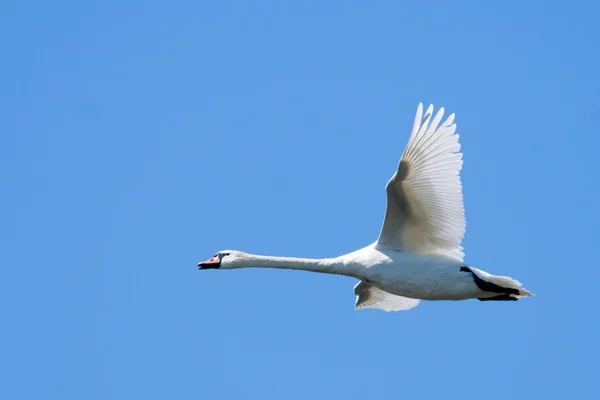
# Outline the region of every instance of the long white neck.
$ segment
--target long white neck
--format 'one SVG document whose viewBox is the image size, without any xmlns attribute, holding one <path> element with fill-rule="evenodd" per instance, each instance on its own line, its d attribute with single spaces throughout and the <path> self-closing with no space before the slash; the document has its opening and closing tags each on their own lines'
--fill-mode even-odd
<svg viewBox="0 0 600 400">
<path fill-rule="evenodd" d="M 356 269 L 351 265 L 342 262 L 337 259 L 317 259 L 301 258 L 283 257 L 265 256 L 250 254 L 245 254 L 243 265 L 245 267 L 274 268 L 281 269 L 303 270 L 308 271 L 341 275 L 352 276 L 356 276 Z"/>
</svg>

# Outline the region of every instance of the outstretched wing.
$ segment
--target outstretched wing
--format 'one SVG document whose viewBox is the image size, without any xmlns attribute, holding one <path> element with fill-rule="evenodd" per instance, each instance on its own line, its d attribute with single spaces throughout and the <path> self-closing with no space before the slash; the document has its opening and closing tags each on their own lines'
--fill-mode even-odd
<svg viewBox="0 0 600 400">
<path fill-rule="evenodd" d="M 433 106 L 429 106 L 423 117 L 423 105 L 419 103 L 411 136 L 400 161 L 398 169 L 386 186 L 387 196 L 387 210 L 378 243 L 398 250 L 417 253 L 443 254 L 462 261 L 464 255 L 461 244 L 466 228 L 461 183 L 459 174 L 462 167 L 462 153 L 460 153 L 459 135 L 455 133 L 454 114 L 452 114 L 440 125 L 444 111 L 442 107 L 433 118 Z"/>
</svg>

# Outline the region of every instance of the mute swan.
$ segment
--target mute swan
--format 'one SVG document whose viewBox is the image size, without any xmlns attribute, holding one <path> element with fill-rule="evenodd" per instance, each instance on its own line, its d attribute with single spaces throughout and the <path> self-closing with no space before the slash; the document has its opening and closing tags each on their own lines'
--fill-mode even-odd
<svg viewBox="0 0 600 400">
<path fill-rule="evenodd" d="M 386 186 L 387 208 L 380 236 L 376 242 L 362 249 L 334 258 L 314 259 L 262 256 L 231 250 L 220 251 L 211 259 L 198 263 L 199 269 L 230 269 L 246 267 L 260 267 L 302 270 L 350 276 L 360 280 L 354 288 L 356 298 L 355 309 L 374 308 L 386 311 L 408 310 L 418 305 L 420 300 L 462 300 L 467 299 L 515 301 L 522 297 L 534 295 L 522 287 L 521 283 L 508 277 L 492 275 L 463 263 L 462 241 L 466 226 L 459 172 L 462 167 L 462 156 L 453 113 L 440 125 L 444 111 L 443 107 L 433 117 L 433 106 L 429 106 L 423 117 L 423 106 L 419 103 L 410 138 L 396 171 Z"/>
</svg>

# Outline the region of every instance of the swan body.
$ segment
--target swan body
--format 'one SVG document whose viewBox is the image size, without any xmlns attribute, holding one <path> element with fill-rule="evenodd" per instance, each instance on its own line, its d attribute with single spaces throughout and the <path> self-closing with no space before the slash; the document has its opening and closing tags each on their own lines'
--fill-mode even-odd
<svg viewBox="0 0 600 400">
<path fill-rule="evenodd" d="M 420 300 L 462 300 L 476 298 L 482 301 L 514 301 L 533 294 L 523 288 L 520 282 L 504 276 L 496 276 L 464 264 L 461 244 L 466 225 L 459 172 L 463 165 L 453 113 L 442 124 L 443 108 L 433 117 L 433 106 L 429 107 L 423 117 L 423 106 L 419 104 L 411 136 L 395 173 L 386 186 L 387 208 L 382 229 L 378 240 L 365 248 L 335 258 L 315 259 L 263 256 L 232 250 L 219 251 L 212 259 L 197 264 L 200 269 L 231 269 L 247 267 L 259 267 L 301 270 L 350 276 L 360 280 L 354 289 L 356 297 L 355 309 L 375 308 L 387 311 L 408 310 L 418 305 Z"/>
<path fill-rule="evenodd" d="M 391 294 L 426 300 L 461 300 L 486 295 L 476 285 L 471 275 L 460 271 L 460 265 L 457 261 L 442 255 L 423 255 L 387 249 L 379 249 L 374 245 L 345 256 L 340 257 L 340 261 L 352 265 L 361 272 L 359 277 L 366 283 L 373 285 Z"/>
</svg>

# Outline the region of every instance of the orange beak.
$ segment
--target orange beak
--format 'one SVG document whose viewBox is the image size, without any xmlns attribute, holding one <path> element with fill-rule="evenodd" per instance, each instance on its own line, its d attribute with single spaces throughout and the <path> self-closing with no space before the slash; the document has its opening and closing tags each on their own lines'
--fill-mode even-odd
<svg viewBox="0 0 600 400">
<path fill-rule="evenodd" d="M 199 269 L 212 269 L 219 268 L 219 267 L 221 263 L 220 257 L 216 256 L 206 261 L 200 262 L 198 264 Z"/>
</svg>

